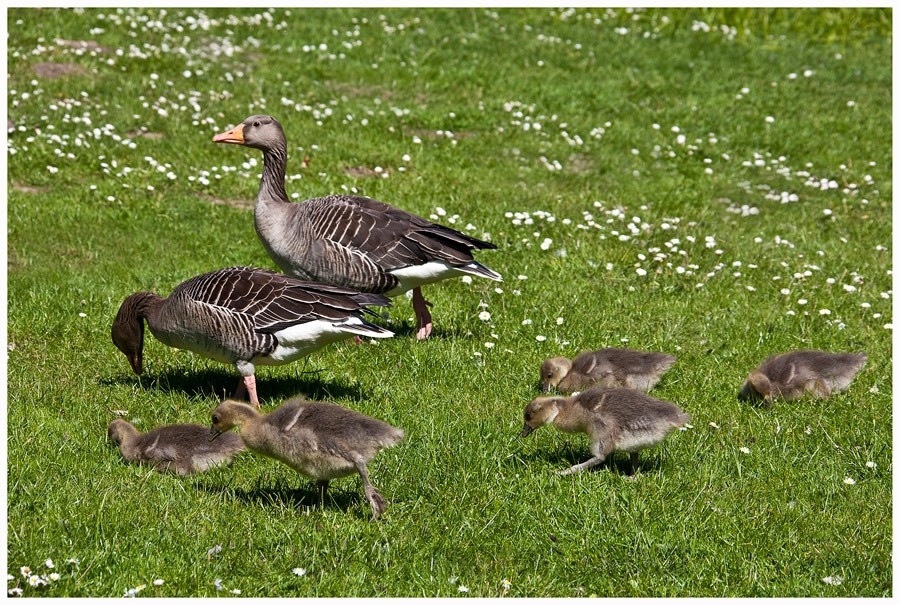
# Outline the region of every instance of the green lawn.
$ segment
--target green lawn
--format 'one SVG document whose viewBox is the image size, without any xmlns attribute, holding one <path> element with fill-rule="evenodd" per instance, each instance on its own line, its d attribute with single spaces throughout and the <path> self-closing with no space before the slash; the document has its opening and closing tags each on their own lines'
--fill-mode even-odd
<svg viewBox="0 0 900 605">
<path fill-rule="evenodd" d="M 891 10 L 353 9 L 100 9 L 8 9 L 8 277 L 7 550 L 8 590 L 28 596 L 461 596 L 890 596 L 892 592 Z M 108 336 L 118 304 L 132 292 L 149 289 L 164 295 L 188 277 L 234 264 L 274 267 L 253 232 L 252 209 L 262 162 L 258 151 L 212 144 L 211 138 L 253 113 L 272 113 L 284 124 L 289 145 L 288 192 L 298 199 L 345 191 L 368 195 L 495 242 L 477 258 L 504 275 L 504 283 L 455 280 L 424 289 L 436 319 L 433 339 L 416 343 L 410 301 L 399 296 L 382 323 L 397 335 L 375 344 L 338 343 L 290 366 L 257 369 L 264 411 L 297 393 L 342 404 L 405 429 L 408 438 L 373 461 L 369 474 L 391 505 L 374 524 L 357 477 L 336 482 L 323 508 L 312 483 L 276 462 L 244 453 L 229 467 L 184 479 L 125 464 L 105 433 L 119 410 L 141 430 L 178 422 L 208 423 L 211 410 L 238 383 L 235 369 L 147 340 L 144 377 L 135 376 Z M 617 345 L 671 352 L 680 359 L 652 393 L 690 412 L 692 425 L 641 457 L 641 470 L 631 478 L 626 454 L 579 476 L 557 477 L 554 471 L 589 457 L 587 438 L 546 428 L 521 440 L 522 409 L 538 392 L 538 367 L 546 357 Z M 847 392 L 825 401 L 807 399 L 762 409 L 735 399 L 744 376 L 768 354 L 807 347 L 868 352 L 868 363 Z"/>
</svg>

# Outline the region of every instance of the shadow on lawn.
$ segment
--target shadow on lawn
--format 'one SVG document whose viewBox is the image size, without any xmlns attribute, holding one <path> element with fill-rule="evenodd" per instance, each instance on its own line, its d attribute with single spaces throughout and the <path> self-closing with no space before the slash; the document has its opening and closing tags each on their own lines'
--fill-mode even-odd
<svg viewBox="0 0 900 605">
<path fill-rule="evenodd" d="M 533 462 L 543 462 L 551 465 L 554 471 L 562 470 L 587 460 L 592 456 L 588 447 L 564 447 L 554 450 L 539 450 L 526 453 L 521 453 L 517 456 L 527 464 Z M 617 474 L 627 476 L 632 474 L 630 455 L 626 452 L 613 452 L 599 465 L 586 469 L 581 472 L 613 472 Z M 659 453 L 651 450 L 641 452 L 638 462 L 637 473 L 658 472 L 663 466 Z"/>
<path fill-rule="evenodd" d="M 194 371 L 185 369 L 168 370 L 158 374 L 146 374 L 139 376 L 123 373 L 100 379 L 100 384 L 105 386 L 116 385 L 137 384 L 146 389 L 152 389 L 167 393 L 183 393 L 190 397 L 207 397 L 220 400 L 232 397 L 240 379 L 236 372 L 208 368 Z M 343 382 L 324 383 L 316 378 L 318 371 L 310 371 L 298 376 L 265 376 L 257 373 L 257 388 L 261 403 L 264 409 L 269 405 L 279 405 L 286 399 L 300 395 L 312 400 L 348 399 L 361 399 L 365 395 L 357 385 L 349 385 Z"/>
<path fill-rule="evenodd" d="M 248 506 L 271 507 L 282 507 L 294 509 L 300 511 L 306 508 L 317 509 L 324 506 L 320 503 L 318 487 L 312 482 L 298 475 L 298 481 L 303 487 L 291 488 L 280 483 L 273 487 L 263 487 L 258 485 L 251 489 L 236 488 L 229 485 L 214 485 L 198 482 L 194 484 L 194 488 L 199 491 L 237 500 Z M 345 512 L 353 505 L 362 499 L 362 495 L 348 490 L 344 490 L 332 483 L 326 492 L 324 508 L 336 508 Z M 368 506 L 364 512 L 368 513 Z"/>
</svg>

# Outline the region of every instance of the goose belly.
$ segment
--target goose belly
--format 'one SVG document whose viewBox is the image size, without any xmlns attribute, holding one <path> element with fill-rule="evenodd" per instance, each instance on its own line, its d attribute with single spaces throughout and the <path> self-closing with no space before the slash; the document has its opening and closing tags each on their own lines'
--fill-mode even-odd
<svg viewBox="0 0 900 605">
<path fill-rule="evenodd" d="M 275 350 L 267 355 L 255 357 L 251 362 L 258 365 L 279 365 L 288 363 L 305 356 L 327 345 L 344 339 L 353 335 L 351 319 L 361 324 L 361 320 L 350 318 L 343 323 L 326 320 L 316 320 L 292 326 L 275 333 L 278 344 Z"/>
<path fill-rule="evenodd" d="M 236 359 L 234 352 L 224 347 L 216 341 L 199 334 L 182 335 L 177 333 L 163 332 L 156 331 L 152 333 L 159 341 L 171 347 L 192 352 L 216 361 L 228 364 L 234 363 Z"/>
<path fill-rule="evenodd" d="M 417 287 L 452 277 L 461 276 L 468 273 L 465 268 L 455 267 L 443 261 L 432 261 L 427 263 L 393 270 L 388 272 L 399 280 L 399 284 L 384 295 L 395 296 Z"/>
</svg>

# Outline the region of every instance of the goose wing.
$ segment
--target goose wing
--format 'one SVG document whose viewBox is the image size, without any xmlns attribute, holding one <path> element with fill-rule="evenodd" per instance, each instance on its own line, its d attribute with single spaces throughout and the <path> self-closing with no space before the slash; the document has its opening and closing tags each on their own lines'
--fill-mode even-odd
<svg viewBox="0 0 900 605">
<path fill-rule="evenodd" d="M 255 332 L 269 334 L 290 326 L 320 319 L 339 320 L 352 316 L 360 317 L 366 310 L 364 305 L 389 306 L 390 300 L 380 295 L 359 293 L 355 291 L 325 284 L 300 281 L 278 273 L 262 269 L 247 267 L 231 267 L 206 274 L 185 282 L 182 295 L 226 314 L 235 322 L 251 327 Z"/>
<path fill-rule="evenodd" d="M 405 211 L 366 197 L 335 195 L 306 201 L 301 205 L 315 237 L 351 251 L 360 251 L 384 272 L 434 261 L 443 261 L 453 266 L 462 266 L 474 261 L 470 251 L 478 249 L 495 249 L 495 245 L 431 222 Z"/>
</svg>

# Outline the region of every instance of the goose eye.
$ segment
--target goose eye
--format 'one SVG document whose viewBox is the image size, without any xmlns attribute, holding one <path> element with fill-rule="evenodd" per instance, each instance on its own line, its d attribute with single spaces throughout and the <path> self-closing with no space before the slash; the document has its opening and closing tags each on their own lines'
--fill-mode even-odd
<svg viewBox="0 0 900 605">
<path fill-rule="evenodd" d="M 530 422 L 532 416 L 531 412 L 527 412 L 526 414 L 525 412 L 525 420 L 526 422 Z"/>
<path fill-rule="evenodd" d="M 253 124 L 253 126 L 258 127 L 260 126 L 260 122 L 259 121 L 255 121 Z"/>
<path fill-rule="evenodd" d="M 218 415 L 214 415 L 213 414 L 212 419 L 213 424 L 218 424 L 220 419 Z"/>
</svg>

